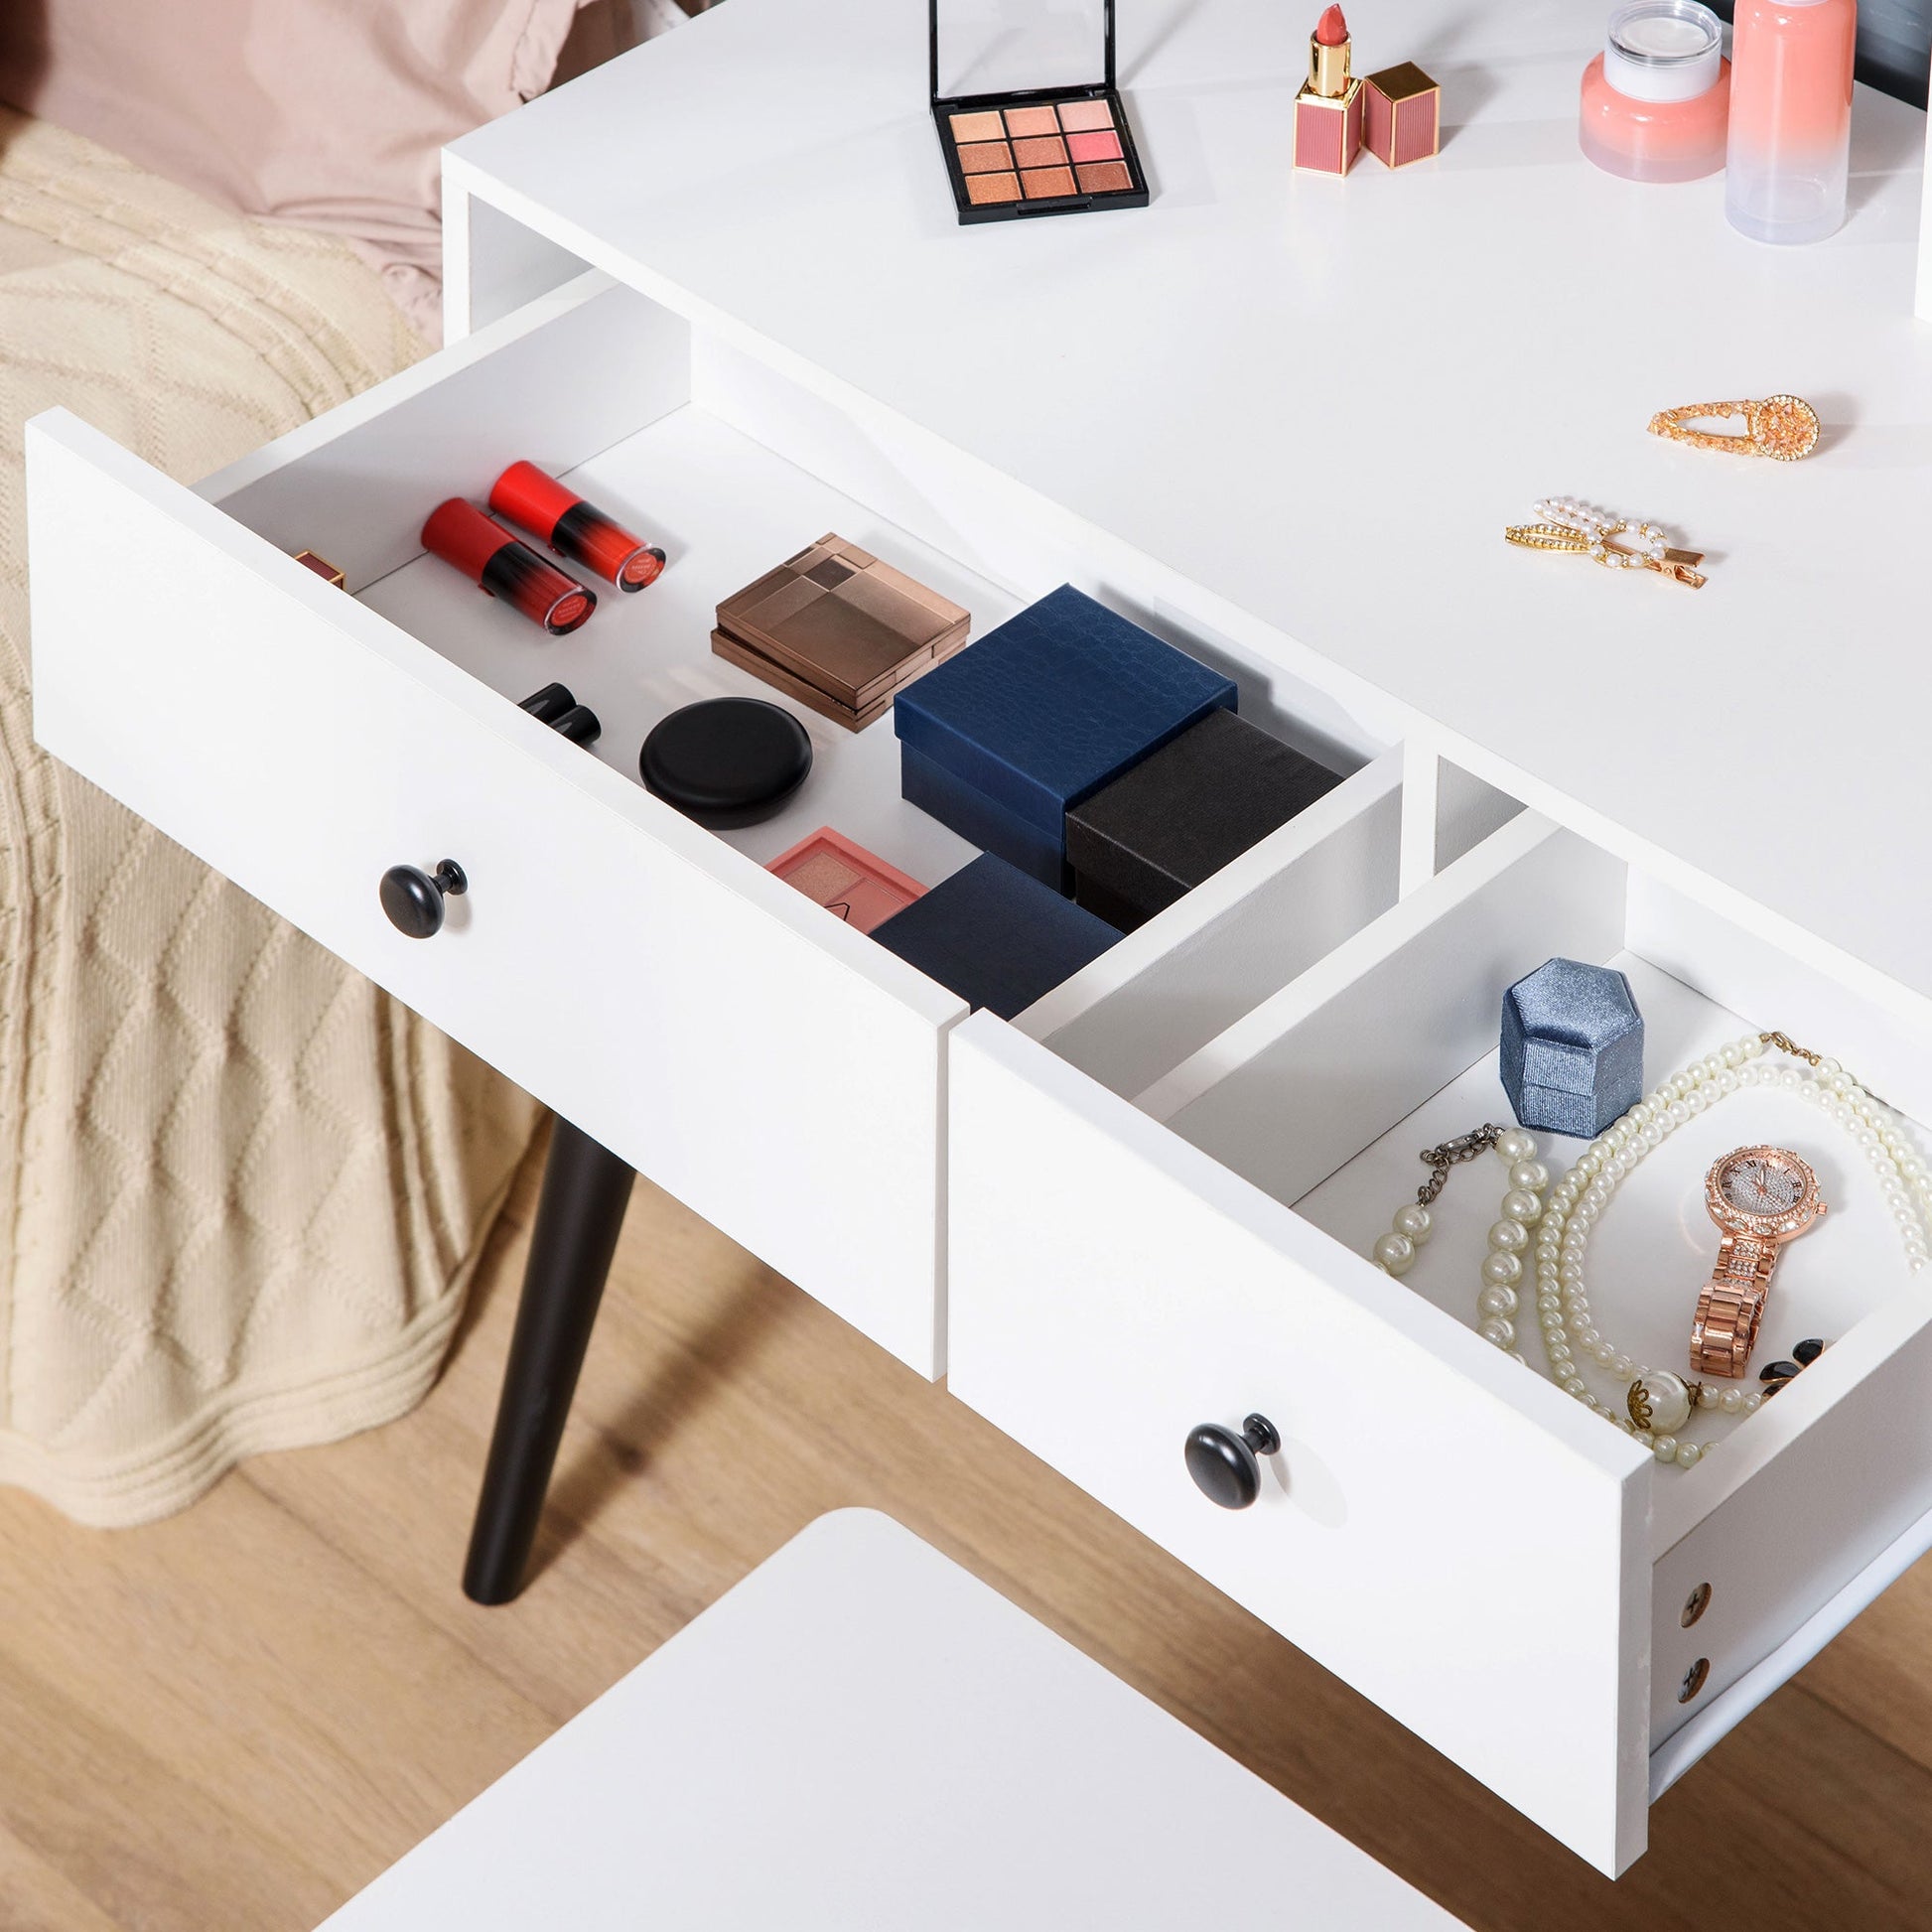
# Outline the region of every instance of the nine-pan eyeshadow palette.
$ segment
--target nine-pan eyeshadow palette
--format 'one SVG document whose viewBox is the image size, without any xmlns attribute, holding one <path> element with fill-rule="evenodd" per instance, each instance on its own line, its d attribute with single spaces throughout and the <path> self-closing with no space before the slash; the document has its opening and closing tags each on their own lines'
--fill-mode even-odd
<svg viewBox="0 0 1932 1932">
<path fill-rule="evenodd" d="M 934 102 L 934 110 L 961 222 L 1148 206 L 1148 190 L 1126 119 L 1114 90 L 1089 88 L 1057 96 L 1029 95 Z"/>
</svg>

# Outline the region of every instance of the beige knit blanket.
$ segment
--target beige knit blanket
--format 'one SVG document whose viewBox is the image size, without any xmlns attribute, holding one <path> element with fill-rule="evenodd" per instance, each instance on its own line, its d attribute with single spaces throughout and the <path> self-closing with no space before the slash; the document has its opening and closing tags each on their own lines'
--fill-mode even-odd
<svg viewBox="0 0 1932 1932">
<path fill-rule="evenodd" d="M 413 1406 L 437 1375 L 476 1257 L 535 1120 L 528 1099 L 243 894 L 37 749 L 31 739 L 21 424 L 36 411 L 63 403 L 163 470 L 192 480 L 401 368 L 421 352 L 370 271 L 338 242 L 225 213 L 71 135 L 0 109 L 0 1474 L 88 1524 L 128 1525 L 184 1506 L 249 1452 L 328 1440 L 390 1419 Z"/>
</svg>

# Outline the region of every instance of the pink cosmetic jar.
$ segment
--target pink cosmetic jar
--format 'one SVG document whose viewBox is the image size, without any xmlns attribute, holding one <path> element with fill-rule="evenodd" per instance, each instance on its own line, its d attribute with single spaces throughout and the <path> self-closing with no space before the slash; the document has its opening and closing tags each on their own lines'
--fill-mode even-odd
<svg viewBox="0 0 1932 1932">
<path fill-rule="evenodd" d="M 1630 0 L 1609 15 L 1604 50 L 1586 69 L 1582 83 L 1580 143 L 1586 158 L 1611 175 L 1640 182 L 1683 182 L 1714 174 L 1725 166 L 1730 65 L 1723 56 L 1723 28 L 1716 14 L 1696 0 Z"/>
</svg>

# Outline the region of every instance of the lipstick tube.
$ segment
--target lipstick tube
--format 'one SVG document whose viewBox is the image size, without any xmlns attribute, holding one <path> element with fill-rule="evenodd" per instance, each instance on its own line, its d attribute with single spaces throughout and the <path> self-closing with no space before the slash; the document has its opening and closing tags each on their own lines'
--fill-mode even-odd
<svg viewBox="0 0 1932 1932">
<path fill-rule="evenodd" d="M 489 494 L 490 509 L 536 534 L 559 553 L 615 584 L 621 592 L 635 592 L 653 583 L 665 565 L 665 552 L 626 531 L 591 503 L 529 462 L 518 461 L 501 472 Z"/>
<path fill-rule="evenodd" d="M 1310 77 L 1296 97 L 1295 166 L 1300 169 L 1345 176 L 1361 149 L 1363 112 L 1362 79 L 1351 72 L 1352 46 L 1339 5 L 1328 5 L 1310 40 Z"/>
<path fill-rule="evenodd" d="M 566 634 L 584 623 L 595 608 L 597 598 L 465 499 L 451 498 L 439 505 L 424 524 L 420 540 L 427 551 L 460 570 L 475 583 L 553 634 Z"/>
</svg>

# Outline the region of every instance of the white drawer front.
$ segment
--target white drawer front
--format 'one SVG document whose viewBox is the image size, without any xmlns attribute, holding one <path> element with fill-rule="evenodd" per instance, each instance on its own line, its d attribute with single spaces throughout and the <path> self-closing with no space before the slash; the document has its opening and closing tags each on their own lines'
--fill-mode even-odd
<svg viewBox="0 0 1932 1932">
<path fill-rule="evenodd" d="M 72 418 L 56 416 L 30 430 L 37 734 L 48 748 L 436 1023 L 918 1369 L 935 1372 L 942 1036 L 961 1004 L 426 647 Z M 388 925 L 376 899 L 379 876 L 398 862 L 430 868 L 448 857 L 466 868 L 471 887 L 434 939 L 407 940 Z"/>
<path fill-rule="evenodd" d="M 1649 1592 L 1644 1470 L 1628 1444 L 1384 1278 L 1011 1028 L 978 1015 L 953 1035 L 950 1058 L 950 1389 L 1603 1869 L 1620 1870 L 1645 1845 Z M 1285 1438 L 1252 1510 L 1222 1511 L 1195 1489 L 1182 1461 L 1184 1436 L 1203 1421 L 1238 1429 L 1250 1410 L 1268 1416 Z M 1319 1278 L 1345 1265 L 1362 1276 L 1345 1296 Z M 1420 1321 L 1440 1326 L 1429 1347 L 1407 1333 Z"/>
</svg>

